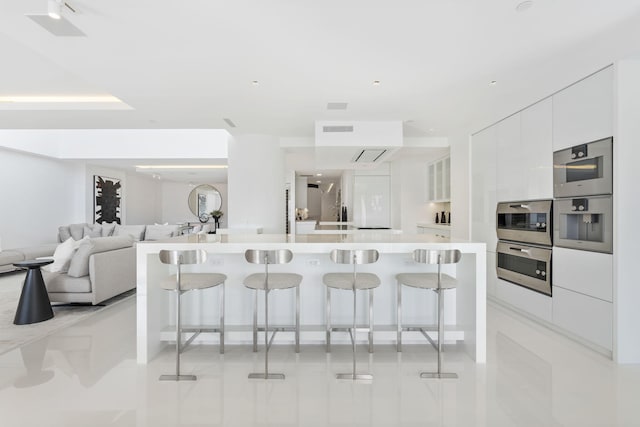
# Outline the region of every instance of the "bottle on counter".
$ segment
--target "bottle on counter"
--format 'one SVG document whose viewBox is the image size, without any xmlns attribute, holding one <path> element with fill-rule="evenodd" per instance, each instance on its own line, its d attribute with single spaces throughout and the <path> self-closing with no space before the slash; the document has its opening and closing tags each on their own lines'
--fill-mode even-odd
<svg viewBox="0 0 640 427">
<path fill-rule="evenodd" d="M 444 211 L 441 212 L 440 223 L 442 224 L 446 224 L 446 212 Z"/>
<path fill-rule="evenodd" d="M 447 224 L 450 224 L 451 222 L 451 212 L 448 212 L 447 219 Z"/>
<path fill-rule="evenodd" d="M 440 220 L 439 215 L 436 211 L 435 219 L 435 223 L 438 224 Z"/>
</svg>

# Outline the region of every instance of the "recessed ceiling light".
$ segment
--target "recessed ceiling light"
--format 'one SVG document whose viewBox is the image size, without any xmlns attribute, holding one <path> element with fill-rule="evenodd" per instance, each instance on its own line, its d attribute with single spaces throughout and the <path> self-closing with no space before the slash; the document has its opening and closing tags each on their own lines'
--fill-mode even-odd
<svg viewBox="0 0 640 427">
<path fill-rule="evenodd" d="M 316 184 L 317 182 L 318 184 L 322 182 L 321 180 L 316 180 Z"/>
<path fill-rule="evenodd" d="M 228 168 L 228 165 L 136 165 L 136 168 L 141 169 L 147 169 L 151 170 L 160 169 L 224 169 Z"/>
<path fill-rule="evenodd" d="M 498 83 L 497 82 L 496 80 L 492 80 L 489 84 L 489 86 L 494 86 Z"/>
<path fill-rule="evenodd" d="M 229 127 L 235 128 L 236 126 L 236 125 L 231 119 L 227 118 L 223 118 L 223 121 L 226 122 Z"/>
<path fill-rule="evenodd" d="M 378 86 L 382 83 L 378 80 L 374 80 L 373 83 L 374 86 Z"/>
<path fill-rule="evenodd" d="M 259 81 L 257 80 L 253 80 L 252 83 L 252 85 L 257 86 L 259 85 Z"/>
<path fill-rule="evenodd" d="M 533 6 L 533 1 L 531 0 L 527 0 L 520 2 L 516 7 L 516 11 L 519 12 L 523 12 L 529 9 Z"/>
<path fill-rule="evenodd" d="M 321 175 L 322 177 L 322 173 L 317 173 L 316 176 L 320 177 Z"/>
</svg>

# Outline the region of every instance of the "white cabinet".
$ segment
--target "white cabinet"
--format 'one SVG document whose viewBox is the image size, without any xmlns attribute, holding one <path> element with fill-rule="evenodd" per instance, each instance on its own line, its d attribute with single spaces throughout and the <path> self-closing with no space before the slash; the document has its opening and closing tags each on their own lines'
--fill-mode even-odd
<svg viewBox="0 0 640 427">
<path fill-rule="evenodd" d="M 431 163 L 427 166 L 427 202 L 444 202 L 450 200 L 450 157 L 446 157 L 435 162 Z"/>
<path fill-rule="evenodd" d="M 487 244 L 487 251 L 495 252 L 497 243 L 496 228 L 496 127 L 493 126 L 473 135 L 471 143 L 471 216 L 472 222 L 471 239 L 476 242 L 483 242 Z"/>
<path fill-rule="evenodd" d="M 551 323 L 553 309 L 552 298 L 548 296 L 514 284 L 501 279 L 497 279 L 496 293 L 496 297 L 510 305 L 515 307 L 527 314 L 531 315 L 548 322 Z"/>
<path fill-rule="evenodd" d="M 552 271 L 554 288 L 560 287 L 610 302 L 613 302 L 613 256 L 609 254 L 554 247 Z"/>
<path fill-rule="evenodd" d="M 425 223 L 417 223 L 417 230 L 418 234 L 430 234 L 434 235 L 438 237 L 443 237 L 450 238 L 450 226 L 446 225 L 435 224 Z"/>
<path fill-rule="evenodd" d="M 553 111 L 552 100 L 548 98 L 535 104 L 521 112 L 521 143 L 522 161 L 521 168 L 522 178 L 521 185 L 523 185 L 522 200 L 549 199 L 553 198 L 553 138 L 552 131 L 553 125 L 552 121 Z"/>
<path fill-rule="evenodd" d="M 497 162 L 497 188 L 496 192 L 497 196 L 497 201 L 505 201 L 524 200 L 527 189 L 525 183 L 525 173 L 522 168 L 524 164 L 524 160 L 521 145 L 521 114 L 517 113 L 496 124 Z"/>
<path fill-rule="evenodd" d="M 580 81 L 569 87 L 553 95 L 553 152 L 562 149 L 608 137 L 613 135 L 613 67 L 609 67 Z"/>
<path fill-rule="evenodd" d="M 558 287 L 554 287 L 553 294 L 553 323 L 558 326 L 588 341 L 608 350 L 612 350 L 613 334 L 613 304 L 609 302 Z"/>
</svg>

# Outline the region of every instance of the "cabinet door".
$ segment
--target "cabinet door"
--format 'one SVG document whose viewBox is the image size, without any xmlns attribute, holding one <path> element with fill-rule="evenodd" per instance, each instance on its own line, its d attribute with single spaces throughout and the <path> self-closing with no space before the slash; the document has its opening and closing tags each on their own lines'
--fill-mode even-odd
<svg viewBox="0 0 640 427">
<path fill-rule="evenodd" d="M 471 216 L 472 220 L 471 235 L 473 241 L 486 243 L 488 251 L 495 252 L 497 242 L 496 229 L 496 127 L 493 126 L 473 135 L 471 143 Z"/>
<path fill-rule="evenodd" d="M 431 201 L 435 200 L 435 180 L 436 182 L 435 173 L 435 165 L 436 164 L 432 163 L 428 165 L 428 171 L 427 180 L 428 178 L 427 186 L 428 192 L 427 197 L 427 201 Z"/>
<path fill-rule="evenodd" d="M 442 200 L 443 198 L 442 176 L 443 176 L 443 161 L 439 161 L 435 163 L 435 188 L 436 200 Z"/>
<path fill-rule="evenodd" d="M 450 175 L 451 171 L 450 162 L 450 157 L 448 157 L 443 160 L 443 173 L 442 177 L 443 195 L 444 200 L 450 200 L 451 194 L 450 189 L 451 185 L 450 184 L 451 180 Z"/>
<path fill-rule="evenodd" d="M 552 276 L 554 288 L 560 287 L 610 302 L 613 302 L 613 256 L 609 254 L 554 247 L 553 252 L 553 261 Z"/>
<path fill-rule="evenodd" d="M 526 172 L 522 170 L 524 165 L 523 154 L 521 148 L 521 133 L 520 112 L 496 124 L 497 148 L 497 201 L 504 201 L 525 200 L 527 191 L 524 176 Z"/>
<path fill-rule="evenodd" d="M 613 135 L 613 68 L 609 67 L 557 93 L 552 97 L 553 101 L 553 152 L 562 149 L 608 137 Z"/>
<path fill-rule="evenodd" d="M 522 171 L 526 193 L 524 199 L 553 199 L 553 171 L 552 100 L 548 98 L 526 109 L 521 112 L 521 147 L 523 155 L 523 166 Z"/>
</svg>

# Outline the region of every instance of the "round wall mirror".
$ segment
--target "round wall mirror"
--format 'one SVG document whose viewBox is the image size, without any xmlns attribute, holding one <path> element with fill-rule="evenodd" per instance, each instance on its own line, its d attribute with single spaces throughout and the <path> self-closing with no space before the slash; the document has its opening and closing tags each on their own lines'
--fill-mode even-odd
<svg viewBox="0 0 640 427">
<path fill-rule="evenodd" d="M 188 197 L 188 204 L 191 211 L 195 216 L 202 219 L 203 215 L 209 218 L 211 211 L 220 210 L 222 204 L 222 200 L 220 192 L 216 188 L 211 185 L 203 184 L 193 188 Z"/>
</svg>

